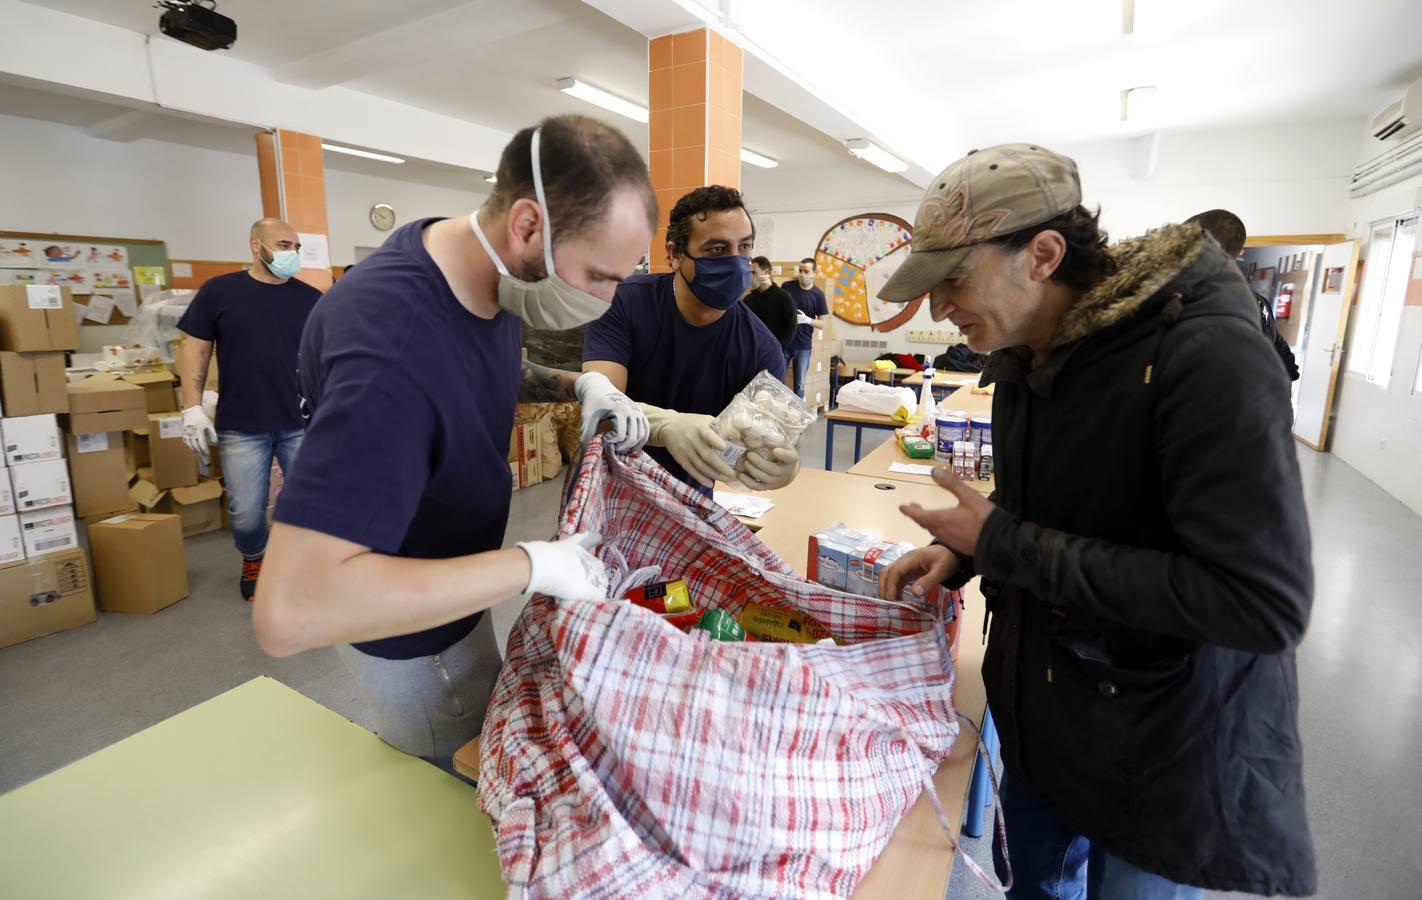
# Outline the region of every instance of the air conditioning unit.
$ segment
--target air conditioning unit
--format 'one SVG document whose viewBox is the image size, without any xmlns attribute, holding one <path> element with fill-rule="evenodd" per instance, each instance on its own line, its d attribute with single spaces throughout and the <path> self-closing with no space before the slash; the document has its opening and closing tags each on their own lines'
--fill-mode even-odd
<svg viewBox="0 0 1422 900">
<path fill-rule="evenodd" d="M 1379 140 L 1401 139 L 1415 132 L 1422 127 L 1422 78 L 1410 86 L 1401 97 L 1389 105 L 1374 118 L 1372 128 L 1373 137 Z"/>
</svg>

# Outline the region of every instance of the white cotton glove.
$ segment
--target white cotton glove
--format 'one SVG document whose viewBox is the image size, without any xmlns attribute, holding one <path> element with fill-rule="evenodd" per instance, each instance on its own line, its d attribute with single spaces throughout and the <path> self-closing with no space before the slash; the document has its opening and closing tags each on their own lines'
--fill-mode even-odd
<svg viewBox="0 0 1422 900">
<path fill-rule="evenodd" d="M 601 537 L 597 532 L 583 532 L 561 540 L 534 542 L 521 542 L 516 545 L 530 558 L 531 576 L 525 592 L 529 594 L 545 594 L 561 600 L 605 600 L 610 592 L 610 579 L 605 565 L 589 551 L 600 543 Z"/>
<path fill-rule="evenodd" d="M 802 325 L 814 325 L 816 321 L 802 310 L 797 312 L 797 324 Z"/>
<path fill-rule="evenodd" d="M 783 487 L 790 483 L 798 473 L 800 462 L 799 454 L 792 448 L 777 447 L 769 450 L 758 450 L 748 451 L 740 460 L 737 467 L 737 479 L 748 488 L 759 491 L 771 490 Z"/>
<path fill-rule="evenodd" d="M 183 410 L 183 440 L 196 455 L 205 457 L 208 453 L 210 444 L 216 444 L 217 436 L 213 422 L 200 404 Z"/>
<path fill-rule="evenodd" d="M 650 424 L 649 445 L 664 447 L 678 464 L 699 482 L 708 487 L 714 487 L 715 481 L 731 482 L 736 480 L 736 472 L 720 455 L 727 447 L 727 442 L 714 431 L 715 418 L 707 415 L 686 414 L 642 404 L 642 408 Z"/>
<path fill-rule="evenodd" d="M 605 375 L 595 372 L 586 372 L 575 383 L 575 393 L 582 406 L 581 440 L 584 446 L 594 437 L 601 422 L 605 419 L 612 421 L 612 427 L 603 438 L 616 452 L 627 454 L 640 450 L 648 441 L 650 426 L 640 406 L 615 387 Z"/>
</svg>

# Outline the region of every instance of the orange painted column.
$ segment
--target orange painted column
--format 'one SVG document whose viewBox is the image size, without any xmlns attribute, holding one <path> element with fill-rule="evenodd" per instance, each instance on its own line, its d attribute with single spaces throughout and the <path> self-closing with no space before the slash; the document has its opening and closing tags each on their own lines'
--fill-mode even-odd
<svg viewBox="0 0 1422 900">
<path fill-rule="evenodd" d="M 678 199 L 694 188 L 710 184 L 740 187 L 743 53 L 740 48 L 717 33 L 704 28 L 649 41 L 649 162 L 652 181 L 657 193 L 660 221 L 649 255 L 653 272 L 668 271 L 665 248 L 668 215 Z"/>
<path fill-rule="evenodd" d="M 328 226 L 324 176 L 323 152 L 320 137 L 286 130 L 274 132 L 258 132 L 256 136 L 263 210 L 263 216 L 284 219 L 301 235 L 317 235 L 328 240 Z M 297 277 L 323 291 L 328 290 L 333 282 L 329 261 L 326 268 L 303 268 Z"/>
</svg>

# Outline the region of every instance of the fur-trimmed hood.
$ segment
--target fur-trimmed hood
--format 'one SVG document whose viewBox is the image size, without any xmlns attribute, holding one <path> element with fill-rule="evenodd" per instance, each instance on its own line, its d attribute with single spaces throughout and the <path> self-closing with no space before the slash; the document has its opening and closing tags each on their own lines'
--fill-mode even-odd
<svg viewBox="0 0 1422 900">
<path fill-rule="evenodd" d="M 1080 339 L 1127 318 L 1198 261 L 1209 243 L 1207 236 L 1197 224 L 1166 225 L 1139 237 L 1122 241 L 1112 246 L 1109 251 L 1116 264 L 1116 271 L 1080 299 L 1063 320 L 1052 346 L 1061 346 Z"/>
</svg>

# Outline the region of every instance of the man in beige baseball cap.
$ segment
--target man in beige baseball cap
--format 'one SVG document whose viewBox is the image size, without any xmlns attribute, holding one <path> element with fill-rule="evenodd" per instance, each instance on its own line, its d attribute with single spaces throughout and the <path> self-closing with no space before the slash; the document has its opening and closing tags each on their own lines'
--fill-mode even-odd
<svg viewBox="0 0 1422 900">
<path fill-rule="evenodd" d="M 989 353 L 982 384 L 994 386 L 992 423 L 997 489 L 989 500 L 939 468 L 934 477 L 957 501 L 943 509 L 901 508 L 936 540 L 900 558 L 881 578 L 880 596 L 898 597 L 906 584 L 919 593 L 936 582 L 955 588 L 980 575 L 992 625 L 982 668 L 991 712 L 1001 737 L 1003 818 L 1015 882 L 1011 898 L 1108 897 L 1193 900 L 1208 890 L 1307 896 L 1316 890 L 1313 852 L 1305 813 L 1293 649 L 1305 634 L 1312 598 L 1310 539 L 1292 433 L 1289 382 L 1259 327 L 1253 296 L 1233 260 L 1195 224 L 1171 225 L 1113 246 L 1084 206 L 1075 163 L 1038 145 L 1012 144 L 969 153 L 934 179 L 918 212 L 910 255 L 879 293 L 892 302 L 930 295 L 932 317 L 957 324 L 974 350 Z"/>
</svg>

